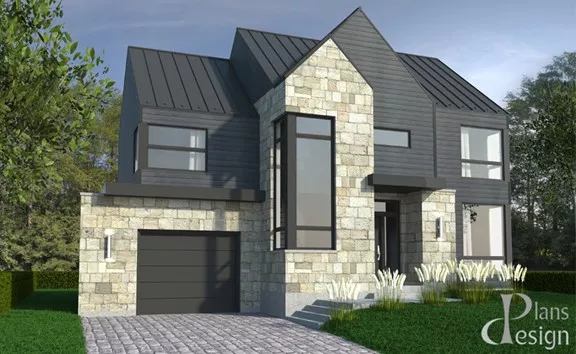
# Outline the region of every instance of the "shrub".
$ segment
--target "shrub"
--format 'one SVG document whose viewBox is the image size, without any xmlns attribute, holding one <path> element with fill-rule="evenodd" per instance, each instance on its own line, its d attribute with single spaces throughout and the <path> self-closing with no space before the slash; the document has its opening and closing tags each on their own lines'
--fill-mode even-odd
<svg viewBox="0 0 576 354">
<path fill-rule="evenodd" d="M 450 271 L 448 266 L 443 263 L 433 263 L 431 264 L 422 264 L 420 268 L 415 268 L 418 278 L 423 284 L 421 291 L 421 298 L 423 303 L 440 305 L 446 301 L 445 284 Z"/>
<path fill-rule="evenodd" d="M 464 303 L 471 304 L 484 304 L 493 297 L 494 288 L 489 284 L 484 282 L 474 281 L 470 281 L 461 284 L 460 293 L 460 297 Z"/>
<path fill-rule="evenodd" d="M 33 273 L 28 271 L 17 271 L 13 272 L 0 272 L 0 314 L 15 306 L 18 302 L 30 294 L 34 289 L 34 284 Z"/>
<path fill-rule="evenodd" d="M 377 275 L 373 275 L 376 282 L 377 296 L 375 307 L 379 309 L 390 310 L 396 310 L 401 308 L 404 306 L 401 302 L 402 289 L 407 275 L 398 272 L 397 269 L 393 274 L 390 269 L 387 269 L 383 272 L 379 269 Z"/>
<path fill-rule="evenodd" d="M 74 289 L 78 288 L 78 283 L 79 273 L 76 271 L 35 271 L 34 274 L 34 284 L 35 288 L 40 289 Z"/>
<path fill-rule="evenodd" d="M 537 291 L 545 291 L 572 294 L 576 294 L 576 271 L 528 271 L 525 278 L 524 287 L 526 290 Z"/>
<path fill-rule="evenodd" d="M 339 282 L 333 281 L 329 284 L 325 285 L 328 291 L 329 297 L 332 302 L 330 313 L 330 319 L 331 325 L 337 327 L 345 324 L 346 322 L 355 320 L 357 318 L 357 314 L 353 310 L 352 302 L 358 298 L 358 289 L 357 284 L 353 283 L 351 279 L 345 282 L 342 278 Z"/>
</svg>

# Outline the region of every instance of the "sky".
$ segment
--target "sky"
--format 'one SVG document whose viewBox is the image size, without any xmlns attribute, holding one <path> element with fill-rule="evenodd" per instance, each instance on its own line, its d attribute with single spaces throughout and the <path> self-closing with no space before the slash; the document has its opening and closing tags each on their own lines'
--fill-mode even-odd
<svg viewBox="0 0 576 354">
<path fill-rule="evenodd" d="M 321 39 L 356 8 L 360 6 L 390 44 L 396 51 L 437 57 L 499 104 L 504 105 L 503 99 L 508 92 L 517 90 L 524 76 L 534 76 L 555 57 L 565 51 L 576 51 L 576 0 L 373 0 L 369 1 L 335 0 L 138 0 L 63 0 L 65 28 L 82 47 L 94 47 L 110 69 L 108 76 L 122 89 L 127 49 L 129 45 L 229 58 L 236 27 L 242 27 Z"/>
</svg>

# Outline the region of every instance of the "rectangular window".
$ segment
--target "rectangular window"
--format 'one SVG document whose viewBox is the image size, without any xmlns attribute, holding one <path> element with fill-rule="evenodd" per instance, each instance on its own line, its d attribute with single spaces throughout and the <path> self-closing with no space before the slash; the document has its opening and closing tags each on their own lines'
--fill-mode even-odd
<svg viewBox="0 0 576 354">
<path fill-rule="evenodd" d="M 484 258 L 490 260 L 500 258 L 504 258 L 504 206 L 463 204 L 463 256 L 478 259 Z"/>
<path fill-rule="evenodd" d="M 379 145 L 395 146 L 399 147 L 403 147 L 410 148 L 410 136 L 409 131 L 394 130 L 378 128 L 374 128 L 374 144 Z"/>
<path fill-rule="evenodd" d="M 134 167 L 134 171 L 135 173 L 138 169 L 138 167 L 139 151 L 138 153 L 139 147 L 139 140 L 138 127 L 137 127 L 134 132 L 133 141 L 134 141 L 133 148 Z"/>
<path fill-rule="evenodd" d="M 296 117 L 296 248 L 308 248 L 329 249 L 333 248 L 333 202 L 334 198 L 333 191 L 333 150 L 332 127 L 333 121 L 328 119 L 304 117 Z"/>
<path fill-rule="evenodd" d="M 334 220 L 335 214 L 334 183 L 334 159 L 333 119 L 304 117 L 288 114 L 275 123 L 274 132 L 274 240 L 274 248 L 334 249 Z"/>
<path fill-rule="evenodd" d="M 274 207 L 275 211 L 274 216 L 274 239 L 274 248 L 279 249 L 286 248 L 285 230 L 286 214 L 286 180 L 286 146 L 286 140 L 285 136 L 286 132 L 286 122 L 284 118 L 283 120 L 276 123 L 275 129 L 274 146 L 275 146 L 274 153 Z"/>
<path fill-rule="evenodd" d="M 466 127 L 461 127 L 461 148 L 462 170 L 462 177 L 468 177 L 494 179 L 502 179 L 502 144 L 501 137 L 502 131 L 489 129 Z"/>
<path fill-rule="evenodd" d="M 181 170 L 206 171 L 206 130 L 202 129 L 193 129 L 159 126 L 149 125 L 148 144 L 148 165 L 152 168 L 175 169 Z"/>
</svg>

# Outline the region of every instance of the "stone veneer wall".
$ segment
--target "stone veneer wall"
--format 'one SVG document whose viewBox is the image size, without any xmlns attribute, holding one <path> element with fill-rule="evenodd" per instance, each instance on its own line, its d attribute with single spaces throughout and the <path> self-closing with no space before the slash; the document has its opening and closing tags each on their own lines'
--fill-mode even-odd
<svg viewBox="0 0 576 354">
<path fill-rule="evenodd" d="M 263 306 L 264 311 L 286 301 L 286 315 L 290 315 L 291 307 L 287 294 L 309 294 L 313 296 L 326 296 L 326 284 L 342 278 L 351 279 L 358 284 L 361 291 L 368 291 L 372 285 L 372 275 L 374 271 L 374 197 L 373 188 L 367 185 L 366 176 L 374 172 L 373 121 L 373 90 L 330 38 L 279 85 L 264 96 L 255 105 L 261 117 L 261 151 L 262 167 L 261 182 L 269 197 L 264 206 L 263 230 L 269 238 L 270 249 L 272 249 L 273 185 L 273 127 L 270 122 L 285 112 L 322 115 L 335 117 L 336 173 L 336 251 L 287 250 L 270 252 L 265 257 L 264 292 L 272 294 L 269 305 Z"/>
<path fill-rule="evenodd" d="M 421 263 L 439 262 L 456 258 L 456 235 L 455 190 L 443 189 L 444 190 L 417 192 L 404 194 L 376 193 L 375 198 L 379 200 L 400 200 L 401 271 L 407 274 L 409 281 L 417 280 L 413 267 L 420 267 Z M 436 240 L 435 221 L 438 216 L 443 216 L 444 230 L 443 237 Z"/>
<path fill-rule="evenodd" d="M 100 315 L 105 314 L 134 315 L 136 311 L 136 298 L 138 229 L 156 230 L 241 231 L 241 291 L 240 295 L 241 311 L 258 311 L 260 307 L 260 273 L 262 266 L 262 257 L 265 246 L 261 237 L 261 206 L 256 203 L 249 203 L 149 198 L 134 198 L 105 196 L 101 194 L 81 193 L 81 215 L 79 297 L 78 312 L 82 315 Z M 104 259 L 104 232 L 107 228 L 114 231 L 111 248 L 113 261 Z"/>
</svg>

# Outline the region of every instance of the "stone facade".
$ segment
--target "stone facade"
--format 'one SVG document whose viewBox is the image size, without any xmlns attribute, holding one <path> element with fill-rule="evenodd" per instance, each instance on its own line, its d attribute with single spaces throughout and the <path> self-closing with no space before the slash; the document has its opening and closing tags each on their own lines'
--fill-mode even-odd
<svg viewBox="0 0 576 354">
<path fill-rule="evenodd" d="M 357 283 L 362 291 L 368 291 L 372 283 L 374 246 L 374 196 L 372 187 L 368 186 L 366 177 L 374 171 L 373 124 L 373 90 L 330 38 L 322 46 L 318 48 L 280 84 L 260 99 L 255 105 L 260 115 L 261 143 L 261 186 L 269 197 L 263 207 L 263 232 L 272 250 L 265 255 L 265 269 L 262 286 L 263 296 L 269 303 L 263 303 L 263 311 L 276 314 L 290 314 L 291 303 L 298 299 L 290 299 L 290 294 L 307 294 L 311 297 L 326 297 L 326 284 L 342 278 L 351 279 Z M 336 172 L 336 251 L 281 250 L 273 251 L 273 198 L 274 194 L 273 175 L 273 126 L 271 122 L 286 112 L 330 116 L 335 118 Z"/>
<path fill-rule="evenodd" d="M 258 311 L 260 307 L 260 276 L 262 265 L 262 252 L 264 245 L 261 238 L 261 209 L 260 204 L 232 202 L 164 199 L 158 198 L 133 198 L 104 196 L 100 194 L 81 193 L 81 229 L 79 262 L 79 315 L 123 314 L 130 315 L 136 312 L 136 298 L 138 229 L 154 230 L 241 231 L 241 276 L 240 297 L 241 311 Z M 105 229 L 114 233 L 111 239 L 111 259 L 104 259 L 104 241 Z"/>
</svg>

